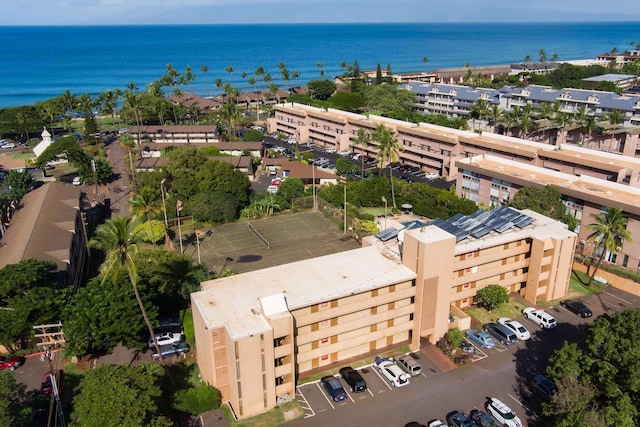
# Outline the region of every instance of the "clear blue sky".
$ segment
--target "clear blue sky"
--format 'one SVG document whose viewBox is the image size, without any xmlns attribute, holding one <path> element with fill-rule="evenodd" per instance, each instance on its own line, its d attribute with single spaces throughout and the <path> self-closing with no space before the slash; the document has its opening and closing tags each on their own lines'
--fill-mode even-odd
<svg viewBox="0 0 640 427">
<path fill-rule="evenodd" d="M 447 0 L 443 1 L 427 0 L 8 0 L 3 2 L 0 15 L 0 25 L 67 25 L 192 24 L 257 23 L 338 23 L 361 22 L 492 22 L 557 21 L 640 21 L 640 8 L 637 0 L 615 0 L 607 1 L 585 0 Z"/>
</svg>

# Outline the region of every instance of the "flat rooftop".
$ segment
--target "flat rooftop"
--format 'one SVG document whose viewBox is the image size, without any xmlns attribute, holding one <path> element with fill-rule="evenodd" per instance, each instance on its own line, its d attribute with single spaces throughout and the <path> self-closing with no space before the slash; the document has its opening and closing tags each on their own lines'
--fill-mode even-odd
<svg viewBox="0 0 640 427">
<path fill-rule="evenodd" d="M 502 179 L 509 182 L 524 186 L 536 185 L 541 186 L 551 185 L 555 187 L 563 194 L 590 202 L 619 208 L 629 213 L 640 214 L 640 189 L 633 187 L 586 176 L 577 176 L 554 171 L 544 168 L 513 161 L 489 155 L 482 155 L 456 161 L 459 169 L 467 169 Z"/>
<path fill-rule="evenodd" d="M 414 272 L 401 264 L 397 258 L 381 253 L 377 247 L 364 247 L 352 250 L 208 281 L 201 284 L 203 290 L 192 294 L 192 301 L 201 314 L 207 327 L 219 327 L 224 326 L 233 338 L 237 338 L 263 332 L 271 328 L 261 313 L 262 303 L 269 296 L 284 295 L 288 311 L 385 286 L 391 283 L 413 280 L 416 276 Z"/>
</svg>

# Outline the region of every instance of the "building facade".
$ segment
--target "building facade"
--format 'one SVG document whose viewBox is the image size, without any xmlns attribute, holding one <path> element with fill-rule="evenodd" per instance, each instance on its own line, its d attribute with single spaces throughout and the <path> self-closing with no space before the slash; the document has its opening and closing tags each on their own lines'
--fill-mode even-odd
<svg viewBox="0 0 640 427">
<path fill-rule="evenodd" d="M 507 160 L 491 155 L 483 155 L 458 161 L 459 174 L 456 184 L 457 195 L 490 206 L 497 206 L 509 202 L 522 187 L 533 186 L 541 188 L 549 184 L 560 192 L 568 212 L 574 216 L 578 222 L 578 245 L 577 249 L 581 254 L 597 256 L 596 249 L 586 238 L 591 233 L 585 226 L 594 222 L 592 216 L 605 211 L 607 207 L 620 208 L 628 219 L 627 229 L 632 237 L 631 241 L 625 241 L 618 251 L 605 253 L 605 261 L 635 271 L 640 270 L 640 204 L 640 188 L 578 174 L 560 172 Z"/>
<path fill-rule="evenodd" d="M 281 401 L 294 396 L 297 380 L 316 372 L 339 366 L 347 361 L 404 345 L 419 350 L 421 338 L 436 342 L 452 327 L 470 328 L 470 320 L 461 309 L 471 304 L 477 291 L 490 284 L 500 284 L 512 292 L 518 292 L 529 301 L 556 299 L 566 295 L 577 236 L 560 223 L 529 211 L 521 212 L 506 208 L 486 215 L 480 210 L 473 216 L 458 218 L 450 222 L 442 220 L 416 228 L 399 230 L 397 239 L 383 240 L 373 235 L 365 239 L 362 248 L 201 283 L 202 290 L 191 295 L 198 362 L 203 379 L 220 390 L 224 401 L 228 402 L 237 418 L 246 418 L 271 409 Z M 473 234 L 477 226 L 490 228 L 485 234 Z M 520 226 L 505 222 L 507 217 L 499 215 L 508 215 Z"/>
</svg>

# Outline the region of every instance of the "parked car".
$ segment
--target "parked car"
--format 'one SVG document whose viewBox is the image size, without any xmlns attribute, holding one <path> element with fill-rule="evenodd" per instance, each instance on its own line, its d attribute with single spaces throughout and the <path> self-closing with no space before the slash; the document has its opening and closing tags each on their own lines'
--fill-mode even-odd
<svg viewBox="0 0 640 427">
<path fill-rule="evenodd" d="M 180 333 L 172 332 L 162 332 L 160 333 L 156 333 L 155 337 L 157 342 L 159 346 L 172 345 L 181 343 L 184 339 L 184 335 Z M 152 338 L 149 338 L 148 343 L 149 348 L 155 348 L 154 343 Z"/>
<path fill-rule="evenodd" d="M 78 186 L 82 185 L 82 181 L 80 177 L 77 176 L 73 178 L 72 183 L 74 186 Z"/>
<path fill-rule="evenodd" d="M 346 399 L 347 397 L 346 391 L 344 389 L 338 379 L 333 376 L 325 376 L 321 378 L 321 381 L 332 400 L 338 402 Z"/>
<path fill-rule="evenodd" d="M 410 355 L 400 354 L 393 356 L 393 360 L 397 363 L 396 364 L 402 368 L 402 370 L 406 372 L 412 376 L 417 376 L 422 373 L 422 369 L 420 363 Z"/>
<path fill-rule="evenodd" d="M 425 178 L 429 180 L 432 180 L 437 178 L 440 176 L 436 173 L 432 172 L 427 172 L 429 173 L 425 173 Z"/>
<path fill-rule="evenodd" d="M 528 307 L 523 310 L 523 316 L 528 319 L 535 323 L 542 328 L 549 329 L 556 327 L 557 325 L 555 318 L 549 314 L 542 310 L 538 310 L 532 307 Z"/>
<path fill-rule="evenodd" d="M 432 420 L 428 425 L 428 427 L 448 427 L 440 420 Z"/>
<path fill-rule="evenodd" d="M 483 412 L 477 409 L 473 409 L 470 413 L 469 417 L 474 421 L 477 426 L 482 427 L 498 427 L 494 419 L 486 413 Z"/>
<path fill-rule="evenodd" d="M 489 398 L 489 400 L 485 403 L 485 407 L 488 413 L 504 426 L 507 427 L 522 427 L 522 422 L 510 408 L 500 400 L 496 398 Z"/>
<path fill-rule="evenodd" d="M 6 143 L 0 147 L 0 148 L 5 149 L 15 148 L 16 147 L 14 143 L 8 142 Z"/>
<path fill-rule="evenodd" d="M 340 369 L 339 372 L 342 379 L 349 385 L 351 392 L 362 392 L 367 390 L 367 386 L 366 382 L 359 372 L 351 367 L 347 366 Z"/>
<path fill-rule="evenodd" d="M 27 186 L 28 191 L 32 191 L 44 185 L 44 183 L 43 181 L 35 180 L 31 182 L 28 187 Z"/>
<path fill-rule="evenodd" d="M 466 336 L 472 341 L 484 348 L 489 349 L 495 347 L 495 342 L 486 332 L 472 329 L 466 332 Z"/>
<path fill-rule="evenodd" d="M 53 385 L 50 372 L 46 372 L 42 378 L 41 383 L 40 389 L 42 394 L 46 396 L 48 396 L 52 394 L 53 390 Z"/>
<path fill-rule="evenodd" d="M 4 356 L 0 356 L 0 371 L 5 370 L 13 371 L 24 364 L 25 360 L 25 357 L 12 355 L 6 355 Z"/>
<path fill-rule="evenodd" d="M 314 160 L 314 164 L 318 166 L 323 167 L 329 164 L 330 162 L 330 160 L 326 158 L 322 157 L 321 157 Z"/>
<path fill-rule="evenodd" d="M 176 356 L 182 354 L 190 352 L 190 346 L 186 343 L 179 343 L 175 344 L 166 346 L 160 348 L 160 356 L 154 348 L 151 356 L 152 360 L 160 360 L 161 356 L 164 359 L 172 356 Z"/>
<path fill-rule="evenodd" d="M 593 313 L 586 305 L 579 301 L 562 300 L 560 303 L 561 306 L 572 312 L 582 318 L 592 317 Z"/>
<path fill-rule="evenodd" d="M 555 392 L 556 388 L 555 384 L 549 379 L 542 375 L 536 375 L 533 380 L 531 386 L 533 392 L 546 401 L 551 401 Z"/>
<path fill-rule="evenodd" d="M 501 343 L 505 345 L 513 345 L 517 343 L 517 338 L 515 333 L 510 329 L 503 325 L 496 323 L 491 322 L 483 325 L 483 330 L 491 335 Z"/>
<path fill-rule="evenodd" d="M 351 151 L 347 149 L 342 149 L 344 150 L 341 150 L 339 154 L 342 156 L 346 156 L 344 157 L 350 156 L 352 152 Z"/>
<path fill-rule="evenodd" d="M 325 150 L 327 153 L 336 153 L 337 149 L 334 147 L 329 147 L 325 148 Z"/>
<path fill-rule="evenodd" d="M 409 384 L 410 375 L 402 370 L 400 367 L 388 359 L 389 358 L 376 357 L 374 365 L 375 365 L 381 375 L 389 380 L 393 386 L 398 387 L 405 386 Z"/>
<path fill-rule="evenodd" d="M 526 340 L 530 339 L 530 332 L 518 321 L 503 317 L 498 319 L 498 323 L 512 330 L 516 335 L 518 340 Z"/>
<path fill-rule="evenodd" d="M 454 412 L 447 415 L 447 421 L 450 427 L 474 427 L 474 422 L 462 412 Z"/>
<path fill-rule="evenodd" d="M 279 187 L 275 185 L 269 185 L 267 188 L 267 192 L 271 194 L 273 194 L 277 193 Z"/>
</svg>

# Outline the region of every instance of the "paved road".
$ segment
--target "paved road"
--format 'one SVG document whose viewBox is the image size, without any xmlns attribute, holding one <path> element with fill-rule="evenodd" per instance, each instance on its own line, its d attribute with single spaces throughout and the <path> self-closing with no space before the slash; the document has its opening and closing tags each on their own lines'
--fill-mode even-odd
<svg viewBox="0 0 640 427">
<path fill-rule="evenodd" d="M 494 349 L 484 351 L 487 355 L 474 362 L 448 372 L 441 372 L 420 354 L 425 375 L 411 380 L 409 386 L 397 389 L 389 388 L 374 369 L 362 370 L 363 375 L 370 386 L 371 393 L 349 394 L 349 399 L 339 403 L 330 402 L 326 394 L 316 382 L 299 387 L 297 397 L 305 411 L 307 418 L 297 420 L 286 425 L 310 427 L 332 425 L 365 426 L 381 425 L 390 426 L 402 426 L 411 421 L 418 421 L 424 425 L 435 418 L 442 419 L 451 411 L 458 410 L 468 413 L 475 408 L 482 409 L 487 396 L 498 397 L 515 411 L 527 427 L 542 427 L 543 423 L 538 416 L 541 402 L 530 394 L 529 383 L 534 374 L 542 373 L 553 350 L 561 347 L 565 340 L 583 342 L 587 324 L 593 322 L 598 315 L 626 308 L 640 308 L 640 298 L 609 287 L 602 293 L 581 298 L 594 312 L 594 318 L 582 319 L 559 306 L 548 310 L 558 320 L 558 327 L 552 330 L 542 330 L 528 320 L 519 319 L 532 332 L 532 339 L 510 347 L 499 345 Z"/>
<path fill-rule="evenodd" d="M 106 146 L 108 160 L 112 167 L 116 179 L 107 184 L 107 186 L 100 191 L 105 191 L 105 197 L 111 201 L 111 208 L 112 216 L 116 216 L 125 217 L 129 216 L 129 195 L 131 188 L 127 171 L 128 169 L 125 157 L 125 148 L 121 146 L 118 140 L 115 139 Z"/>
</svg>

